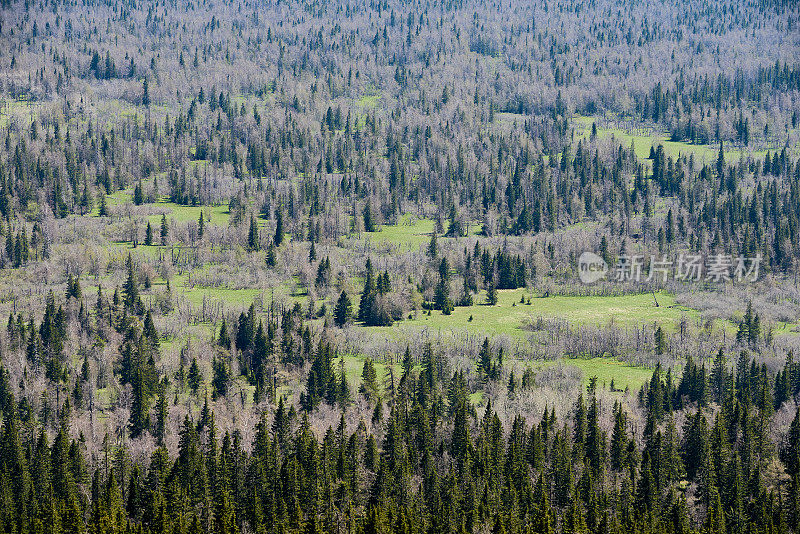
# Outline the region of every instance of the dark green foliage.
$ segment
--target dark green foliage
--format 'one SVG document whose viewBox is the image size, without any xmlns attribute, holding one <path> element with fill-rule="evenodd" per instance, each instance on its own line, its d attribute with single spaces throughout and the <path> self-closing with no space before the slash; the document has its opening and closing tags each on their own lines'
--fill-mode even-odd
<svg viewBox="0 0 800 534">
<path fill-rule="evenodd" d="M 377 398 L 379 395 L 379 390 L 377 382 L 377 375 L 375 369 L 373 360 L 371 358 L 367 358 L 364 363 L 361 375 L 362 382 L 360 388 L 360 392 L 365 395 L 368 399 Z"/>
<path fill-rule="evenodd" d="M 459 532 L 459 525 L 479 531 L 512 532 L 626 532 L 630 531 L 685 532 L 702 527 L 703 532 L 729 532 L 780 524 L 787 534 L 794 528 L 796 499 L 790 488 L 796 487 L 800 460 L 800 412 L 795 415 L 778 455 L 788 475 L 785 498 L 771 497 L 762 490 L 763 476 L 745 461 L 754 451 L 729 440 L 730 424 L 720 410 L 710 426 L 707 413 L 698 409 L 686 417 L 681 444 L 671 418 L 645 436 L 642 449 L 635 441 L 623 403 L 613 405 L 613 431 L 609 442 L 601 426 L 597 383 L 590 385 L 588 400 L 582 396 L 560 428 L 553 412 L 546 408 L 540 421 L 529 422 L 517 415 L 506 429 L 488 403 L 480 418 L 469 401 L 469 387 L 461 372 L 454 373 L 445 393 L 435 351 L 425 347 L 421 374 L 415 379 L 410 352 L 403 361 L 404 380 L 419 380 L 417 394 L 391 406 L 388 419 L 373 416 L 371 432 L 363 423 L 348 431 L 343 412 L 338 425 L 316 438 L 306 417 L 298 419 L 281 396 L 271 421 L 266 414 L 256 426 L 250 453 L 245 451 L 239 433 L 219 435 L 208 399 L 195 422 L 187 416 L 180 428 L 177 458 L 171 460 L 165 448 L 155 449 L 148 463 L 119 467 L 113 455 L 96 465 L 86 465 L 80 445 L 60 430 L 51 445 L 44 434 L 21 434 L 13 395 L 0 434 L 3 452 L 0 473 L 6 497 L 0 503 L 4 528 L 56 516 L 63 530 L 123 532 L 128 521 L 135 528 L 187 524 L 187 530 L 204 531 L 202 525 L 210 521 L 212 532 L 321 532 L 338 520 L 356 530 L 381 532 L 400 521 L 409 532 L 416 529 Z M 302 399 L 307 410 L 323 403 L 347 405 L 350 389 L 343 377 L 343 362 L 328 344 L 319 344 Z M 705 512 L 694 525 L 687 512 L 688 505 L 678 493 L 683 477 L 695 484 Z M 159 383 L 153 433 L 160 444 L 166 435 L 167 382 Z M 133 436 L 147 432 L 149 419 L 134 395 L 130 429 Z M 366 360 L 362 374 L 362 393 L 377 395 L 374 362 Z M 657 371 L 647 389 L 651 404 L 660 405 L 657 382 L 666 382 Z M 351 491 L 348 501 L 325 499 L 346 487 Z M 446 504 L 435 496 L 445 489 L 455 500 Z M 418 488 L 409 483 L 415 476 L 424 482 Z M 142 371 L 133 380 L 141 383 Z"/>
<path fill-rule="evenodd" d="M 486 304 L 492 306 L 497 304 L 498 300 L 498 296 L 497 289 L 494 285 L 490 285 L 487 289 Z"/>
<path fill-rule="evenodd" d="M 193 395 L 197 395 L 198 392 L 203 382 L 203 376 L 198 364 L 197 359 L 193 357 L 191 365 L 188 372 L 187 378 L 189 387 L 191 390 Z"/>
<path fill-rule="evenodd" d="M 141 313 L 143 307 L 139 293 L 139 286 L 137 273 L 133 263 L 132 257 L 129 254 L 127 261 L 127 276 L 126 281 L 123 287 L 123 303 L 126 309 L 132 313 L 137 314 Z"/>
<path fill-rule="evenodd" d="M 252 251 L 256 251 L 260 250 L 260 242 L 258 228 L 255 218 L 251 216 L 249 229 L 248 236 L 248 250 Z"/>
<path fill-rule="evenodd" d="M 275 247 L 279 247 L 283 243 L 284 237 L 283 210 L 279 207 L 278 207 L 275 214 L 276 220 L 275 231 L 273 241 Z"/>
<path fill-rule="evenodd" d="M 659 325 L 655 331 L 655 350 L 656 354 L 660 355 L 665 353 L 667 349 L 666 335 L 662 327 Z"/>
<path fill-rule="evenodd" d="M 393 319 L 387 308 L 384 295 L 378 290 L 379 286 L 374 273 L 371 260 L 368 258 L 366 264 L 366 270 L 364 282 L 364 287 L 360 299 L 357 320 L 368 326 L 389 326 L 393 323 Z M 390 285 L 387 274 L 384 280 L 379 281 L 381 289 L 390 289 Z M 382 279 L 383 275 L 379 275 L 377 278 Z"/>
<path fill-rule="evenodd" d="M 337 326 L 341 327 L 348 323 L 352 314 L 352 305 L 350 300 L 345 291 L 342 291 L 340 295 L 334 310 L 334 321 Z"/>
<path fill-rule="evenodd" d="M 373 232 L 377 231 L 377 227 L 374 220 L 372 213 L 372 209 L 369 202 L 365 204 L 362 214 L 363 215 L 364 231 L 369 232 Z"/>
<path fill-rule="evenodd" d="M 167 245 L 168 235 L 168 227 L 167 222 L 166 215 L 162 215 L 161 221 L 160 232 L 160 243 L 163 247 Z"/>
<path fill-rule="evenodd" d="M 153 233 L 151 225 L 149 221 L 148 222 L 146 228 L 144 244 L 146 246 L 152 246 L 153 244 Z"/>
<path fill-rule="evenodd" d="M 212 363 L 213 378 L 211 383 L 213 388 L 213 395 L 215 399 L 218 397 L 223 397 L 227 395 L 231 378 L 230 370 L 227 364 L 219 357 L 215 357 Z"/>
<path fill-rule="evenodd" d="M 227 323 L 224 318 L 220 326 L 219 334 L 217 340 L 218 345 L 226 349 L 230 350 L 231 346 L 231 339 L 228 332 Z"/>
</svg>

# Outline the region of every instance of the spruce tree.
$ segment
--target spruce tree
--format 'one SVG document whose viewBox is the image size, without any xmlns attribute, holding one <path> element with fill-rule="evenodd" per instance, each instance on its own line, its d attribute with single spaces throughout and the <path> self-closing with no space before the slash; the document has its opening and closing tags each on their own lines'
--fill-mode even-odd
<svg viewBox="0 0 800 534">
<path fill-rule="evenodd" d="M 202 383 L 203 379 L 196 357 L 195 356 L 192 360 L 187 377 L 189 386 L 192 392 L 192 394 L 196 396 Z"/>
<path fill-rule="evenodd" d="M 283 243 L 284 237 L 283 216 L 283 212 L 280 206 L 276 210 L 276 223 L 274 236 L 273 241 L 275 247 L 279 247 Z"/>
<path fill-rule="evenodd" d="M 137 313 L 140 306 L 140 300 L 137 276 L 131 255 L 129 253 L 127 260 L 127 278 L 123 288 L 124 295 L 123 298 L 123 303 L 126 309 L 134 313 Z"/>
<path fill-rule="evenodd" d="M 340 295 L 334 310 L 334 321 L 337 326 L 342 327 L 349 321 L 352 314 L 352 305 L 347 293 L 343 290 Z"/>
<path fill-rule="evenodd" d="M 251 215 L 250 221 L 250 225 L 248 235 L 248 250 L 252 252 L 260 250 L 260 244 L 258 228 L 255 218 Z"/>
<path fill-rule="evenodd" d="M 359 391 L 369 399 L 377 398 L 378 394 L 377 375 L 372 358 L 366 358 L 362 370 L 361 378 L 362 382 Z"/>
<path fill-rule="evenodd" d="M 152 227 L 149 221 L 148 222 L 146 228 L 145 240 L 144 242 L 145 246 L 152 246 L 153 242 L 153 234 Z"/>
<path fill-rule="evenodd" d="M 166 216 L 165 214 L 162 214 L 160 230 L 160 243 L 163 247 L 167 245 L 168 235 L 168 228 Z"/>
<path fill-rule="evenodd" d="M 142 371 L 139 367 L 133 373 L 132 389 L 133 387 L 132 403 L 129 426 L 131 437 L 135 438 L 141 435 L 143 431 L 148 430 L 150 422 L 148 412 L 148 394 Z"/>
</svg>

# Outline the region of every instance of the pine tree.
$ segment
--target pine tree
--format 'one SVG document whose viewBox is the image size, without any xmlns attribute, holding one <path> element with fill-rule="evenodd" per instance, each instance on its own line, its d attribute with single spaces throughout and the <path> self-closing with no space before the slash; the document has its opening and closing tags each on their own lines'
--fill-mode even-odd
<svg viewBox="0 0 800 534">
<path fill-rule="evenodd" d="M 252 215 L 250 221 L 250 225 L 248 235 L 248 250 L 252 252 L 260 250 L 260 243 L 258 229 L 255 219 Z"/>
<path fill-rule="evenodd" d="M 145 240 L 144 242 L 145 246 L 152 246 L 153 242 L 153 234 L 152 227 L 149 221 L 148 222 L 146 228 Z"/>
<path fill-rule="evenodd" d="M 163 445 L 166 434 L 167 417 L 168 413 L 166 391 L 166 384 L 163 380 L 159 385 L 159 389 L 156 407 L 156 421 L 154 435 L 159 445 Z"/>
<path fill-rule="evenodd" d="M 453 309 L 449 294 L 449 264 L 446 258 L 442 258 L 439 268 L 439 281 L 436 288 L 434 302 L 434 308 L 442 311 L 444 315 L 450 315 Z"/>
<path fill-rule="evenodd" d="M 230 372 L 229 368 L 221 358 L 215 357 L 212 362 L 213 376 L 212 380 L 213 394 L 213 398 L 223 397 L 227 395 L 230 379 Z"/>
<path fill-rule="evenodd" d="M 428 245 L 427 252 L 428 256 L 432 258 L 436 258 L 438 254 L 437 236 L 435 231 L 433 232 L 430 240 Z"/>
<path fill-rule="evenodd" d="M 486 304 L 490 306 L 496 305 L 498 301 L 498 296 L 497 289 L 494 284 L 490 284 L 487 289 Z"/>
<path fill-rule="evenodd" d="M 127 261 L 127 278 L 123 288 L 124 295 L 123 300 L 124 305 L 127 310 L 137 313 L 140 306 L 140 301 L 137 277 L 132 258 L 129 253 Z"/>
<path fill-rule="evenodd" d="M 626 452 L 628 447 L 627 426 L 627 419 L 621 405 L 615 401 L 614 410 L 614 425 L 612 434 L 610 455 L 611 467 L 616 471 L 621 471 L 627 462 Z"/>
<path fill-rule="evenodd" d="M 218 345 L 226 349 L 230 350 L 231 346 L 231 339 L 228 330 L 226 321 L 223 317 L 218 337 Z"/>
<path fill-rule="evenodd" d="M 143 80 L 143 88 L 142 105 L 149 108 L 151 102 L 150 98 L 148 77 Z"/>
<path fill-rule="evenodd" d="M 352 314 L 352 305 L 347 293 L 343 290 L 340 295 L 334 310 L 334 321 L 337 326 L 342 327 L 349 321 Z"/>
<path fill-rule="evenodd" d="M 369 399 L 377 398 L 378 394 L 377 375 L 375 370 L 373 360 L 370 358 L 366 358 L 362 370 L 361 378 L 362 382 L 359 391 Z"/>
<path fill-rule="evenodd" d="M 144 195 L 142 185 L 140 179 L 134 189 L 133 200 L 134 204 L 138 206 L 144 204 Z"/>
<path fill-rule="evenodd" d="M 100 217 L 104 217 L 108 216 L 108 212 L 106 194 L 105 192 L 102 192 L 100 196 L 99 208 L 98 215 Z"/>
<path fill-rule="evenodd" d="M 712 388 L 714 399 L 717 403 L 722 404 L 725 387 L 726 371 L 726 360 L 723 349 L 721 346 L 714 360 L 712 372 Z"/>
<path fill-rule="evenodd" d="M 154 322 L 152 316 L 152 311 L 148 310 L 145 316 L 145 319 L 143 325 L 143 336 L 146 338 L 153 348 L 158 348 L 160 344 L 160 340 L 159 335 L 155 327 Z"/>
<path fill-rule="evenodd" d="M 194 396 L 196 396 L 202 383 L 203 379 L 196 357 L 193 358 L 187 377 L 188 379 L 188 384 Z"/>
<path fill-rule="evenodd" d="M 661 355 L 665 353 L 667 349 L 666 340 L 666 336 L 660 324 L 655 331 L 655 350 L 656 354 Z"/>
<path fill-rule="evenodd" d="M 276 224 L 274 236 L 273 241 L 275 247 L 280 247 L 284 239 L 283 217 L 283 213 L 280 205 L 276 210 Z"/>
<path fill-rule="evenodd" d="M 160 230 L 160 243 L 163 247 L 167 245 L 168 233 L 168 228 L 167 224 L 166 215 L 162 214 Z"/>
<path fill-rule="evenodd" d="M 376 323 L 376 312 L 375 307 L 376 285 L 371 261 L 368 257 L 366 264 L 366 269 L 364 285 L 359 305 L 358 316 L 358 320 L 368 325 L 372 325 Z"/>
<path fill-rule="evenodd" d="M 134 371 L 132 385 L 133 389 L 132 402 L 129 425 L 131 436 L 133 438 L 140 436 L 142 432 L 149 428 L 150 422 L 148 412 L 148 396 L 142 370 L 139 368 Z"/>
<path fill-rule="evenodd" d="M 271 242 L 267 250 L 266 259 L 266 265 L 271 268 L 275 267 L 277 258 L 276 253 L 275 244 Z"/>
<path fill-rule="evenodd" d="M 363 214 L 364 232 L 374 232 L 377 230 L 375 222 L 372 213 L 371 205 L 368 201 L 364 206 L 362 216 Z"/>
<path fill-rule="evenodd" d="M 786 468 L 787 473 L 800 482 L 800 408 L 798 408 L 794 418 L 790 426 L 785 446 L 782 448 L 780 456 Z"/>
</svg>

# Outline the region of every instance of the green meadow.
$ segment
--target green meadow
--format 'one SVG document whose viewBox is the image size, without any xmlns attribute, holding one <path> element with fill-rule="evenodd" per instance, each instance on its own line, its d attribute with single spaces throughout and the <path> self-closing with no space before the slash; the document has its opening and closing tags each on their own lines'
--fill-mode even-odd
<svg viewBox="0 0 800 534">
<path fill-rule="evenodd" d="M 593 123 L 598 123 L 597 132 L 598 139 L 603 140 L 613 139 L 627 149 L 633 144 L 636 155 L 641 160 L 648 160 L 650 153 L 650 149 L 662 144 L 667 156 L 689 155 L 693 154 L 698 163 L 715 161 L 718 155 L 719 147 L 712 145 L 703 145 L 669 140 L 666 135 L 645 131 L 630 131 L 616 127 L 600 127 L 598 118 L 589 116 L 576 116 L 571 119 L 576 135 L 585 139 L 590 137 Z M 742 154 L 763 157 L 767 151 L 757 151 L 733 149 L 722 146 L 727 159 L 738 159 Z"/>
<path fill-rule="evenodd" d="M 523 327 L 539 318 L 561 318 L 573 325 L 592 325 L 596 326 L 615 325 L 622 328 L 657 323 L 671 331 L 682 318 L 699 319 L 700 315 L 696 310 L 676 304 L 673 296 L 663 293 L 657 294 L 659 306 L 655 307 L 653 295 L 648 293 L 631 295 L 602 297 L 560 296 L 540 297 L 523 289 L 498 291 L 498 303 L 493 306 L 485 305 L 485 293 L 475 296 L 475 304 L 467 307 L 456 307 L 449 316 L 434 310 L 430 315 L 422 311 L 398 324 L 405 326 L 438 330 L 465 330 L 471 333 L 504 334 L 516 337 L 524 337 L 528 331 Z M 395 331 L 391 327 L 382 329 L 388 333 Z M 526 304 L 519 303 L 524 295 Z"/>
</svg>

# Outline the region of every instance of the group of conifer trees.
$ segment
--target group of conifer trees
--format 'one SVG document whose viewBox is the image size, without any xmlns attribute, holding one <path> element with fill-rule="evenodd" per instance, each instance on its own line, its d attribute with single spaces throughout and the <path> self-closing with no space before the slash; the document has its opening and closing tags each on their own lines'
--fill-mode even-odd
<svg viewBox="0 0 800 534">
<path fill-rule="evenodd" d="M 92 313 L 84 307 L 79 279 L 70 277 L 62 305 L 50 294 L 41 324 L 18 315 L 9 317 L 7 340 L 12 351 L 24 351 L 32 370 L 42 366 L 52 384 L 75 384 L 72 394 L 46 412 L 35 413 L 25 396 L 16 399 L 5 368 L 0 373 L 0 528 L 7 532 L 355 532 L 662 533 L 797 532 L 800 524 L 800 366 L 789 351 L 783 368 L 773 375 L 744 349 L 731 364 L 722 348 L 707 364 L 688 357 L 679 376 L 658 366 L 636 396 L 620 396 L 611 407 L 594 377 L 566 415 L 557 418 L 555 408 L 545 408 L 542 415 L 502 422 L 491 403 L 476 409 L 464 371 L 450 372 L 437 349 L 428 343 L 418 356 L 407 350 L 397 371 L 390 365 L 380 377 L 371 358 L 364 362 L 361 388 L 351 389 L 338 348 L 312 333 L 296 307 L 268 313 L 266 325 L 252 305 L 230 329 L 224 321 L 215 337 L 220 348 L 239 355 L 241 372 L 256 385 L 256 401 L 265 409 L 250 444 L 237 431 L 220 435 L 208 397 L 200 413 L 186 416 L 179 428 L 170 428 L 165 419 L 170 377 L 160 376 L 155 366 L 160 344 L 151 313 L 142 308 L 136 265 L 129 259 L 127 280 L 108 302 L 100 291 Z M 92 329 L 106 324 L 123 335 L 116 374 L 134 391 L 127 434 L 132 438 L 153 434 L 157 447 L 148 458 L 132 458 L 124 442 L 107 439 L 100 454 L 87 458 L 85 437 L 70 431 L 71 407 L 82 403 L 84 388 L 94 388 L 86 360 L 78 376 L 70 377 L 63 349 L 70 320 Z M 270 383 L 275 365 L 300 366 L 311 361 L 299 406 L 289 405 Z M 493 349 L 486 339 L 475 364 L 480 389 L 506 378 L 502 350 Z M 316 434 L 308 418 L 323 402 L 341 411 L 340 423 Z M 213 392 L 222 395 L 231 375 L 224 361 L 215 359 Z M 791 417 L 788 433 L 777 440 L 773 432 L 778 412 Z M 356 424 L 348 414 L 361 395 L 371 408 Z M 194 359 L 185 382 L 196 396 L 202 379 Z M 177 452 L 171 455 L 164 445 L 167 433 L 179 435 Z M 610 410 L 614 426 L 607 430 L 602 415 Z M 513 372 L 507 385 L 513 396 L 516 384 Z M 641 429 L 632 410 L 645 414 Z M 525 375 L 524 388 L 534 381 Z"/>
</svg>

